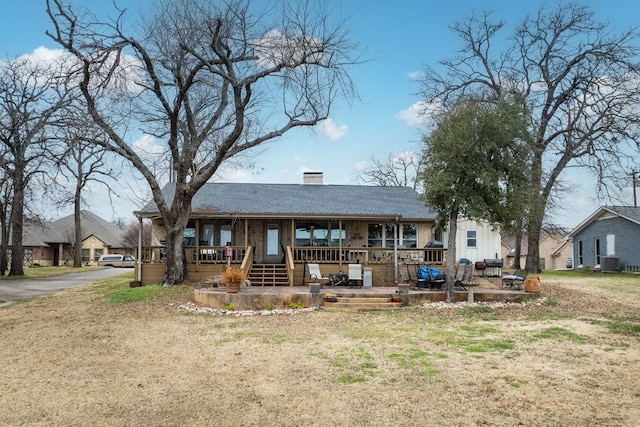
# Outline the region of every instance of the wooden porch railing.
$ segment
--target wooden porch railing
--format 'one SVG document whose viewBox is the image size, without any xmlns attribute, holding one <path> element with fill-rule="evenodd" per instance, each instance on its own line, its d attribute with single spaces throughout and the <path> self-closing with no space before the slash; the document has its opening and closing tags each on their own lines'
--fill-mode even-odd
<svg viewBox="0 0 640 427">
<path fill-rule="evenodd" d="M 348 247 L 344 248 L 324 247 L 288 247 L 292 254 L 295 263 L 300 263 L 305 261 L 315 263 L 342 263 L 347 264 L 351 263 L 368 264 L 393 264 L 394 256 L 395 252 L 394 248 L 366 247 Z M 399 262 L 406 262 L 425 263 L 435 265 L 444 265 L 446 249 L 438 248 L 420 248 L 422 249 L 411 248 L 407 249 L 403 248 L 397 250 L 398 258 Z"/>
</svg>

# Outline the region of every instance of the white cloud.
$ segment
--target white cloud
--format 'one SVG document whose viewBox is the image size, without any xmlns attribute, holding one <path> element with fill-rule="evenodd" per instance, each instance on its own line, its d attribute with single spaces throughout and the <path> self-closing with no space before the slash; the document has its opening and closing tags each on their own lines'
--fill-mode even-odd
<svg viewBox="0 0 640 427">
<path fill-rule="evenodd" d="M 328 118 L 318 124 L 319 131 L 323 136 L 332 141 L 335 141 L 343 136 L 347 133 L 348 129 L 348 125 L 339 125 L 334 122 L 331 118 Z"/>
<path fill-rule="evenodd" d="M 424 76 L 424 72 L 420 71 L 413 71 L 407 73 L 407 77 L 412 80 L 416 81 L 422 79 Z"/>
<path fill-rule="evenodd" d="M 442 108 L 439 103 L 428 103 L 424 101 L 420 101 L 415 103 L 408 108 L 399 112 L 396 117 L 407 124 L 410 127 L 427 127 L 433 123 L 433 115 Z"/>
<path fill-rule="evenodd" d="M 156 142 L 156 138 L 150 135 L 144 135 L 133 142 L 132 147 L 137 152 L 139 156 L 143 158 L 148 157 L 157 159 L 165 154 L 165 148 Z"/>
<path fill-rule="evenodd" d="M 361 162 L 357 162 L 354 166 L 354 169 L 358 171 L 364 170 L 368 163 L 367 161 L 359 161 Z"/>
</svg>

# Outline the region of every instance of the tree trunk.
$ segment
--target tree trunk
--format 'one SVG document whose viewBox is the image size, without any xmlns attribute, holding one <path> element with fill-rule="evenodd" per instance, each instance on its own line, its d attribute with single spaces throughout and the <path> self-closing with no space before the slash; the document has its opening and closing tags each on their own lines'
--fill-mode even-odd
<svg viewBox="0 0 640 427">
<path fill-rule="evenodd" d="M 447 252 L 446 269 L 446 302 L 451 303 L 455 302 L 455 275 L 454 270 L 455 262 L 457 257 L 456 252 L 456 247 L 457 225 L 458 213 L 456 209 L 450 213 L 448 224 L 449 222 L 448 248 Z"/>
<path fill-rule="evenodd" d="M 165 262 L 165 269 L 161 284 L 164 286 L 174 286 L 182 284 L 187 281 L 187 263 L 184 244 L 184 232 L 186 228 L 191 210 L 189 201 L 189 209 L 182 208 L 176 217 L 176 222 L 171 225 L 165 217 L 165 224 L 167 224 L 166 246 L 167 250 Z"/>
<path fill-rule="evenodd" d="M 11 214 L 11 220 L 12 250 L 10 271 L 9 272 L 9 276 L 20 276 L 24 275 L 23 264 L 24 255 L 23 240 L 23 225 L 24 187 L 25 186 L 21 177 L 16 177 L 14 183 L 14 193 Z"/>
<path fill-rule="evenodd" d="M 75 229 L 74 236 L 74 257 L 73 268 L 80 268 L 82 265 L 82 241 L 81 212 L 81 189 L 76 186 L 76 191 L 74 197 L 74 225 Z"/>
<path fill-rule="evenodd" d="M 522 230 L 518 231 L 515 237 L 515 241 L 514 256 L 513 268 L 517 269 L 521 269 L 521 254 L 522 240 L 523 236 L 522 235 Z"/>
<path fill-rule="evenodd" d="M 8 248 L 9 232 L 7 213 L 7 203 L 2 203 L 0 211 L 0 253 L 0 276 L 4 276 L 8 267 L 7 250 Z"/>
</svg>

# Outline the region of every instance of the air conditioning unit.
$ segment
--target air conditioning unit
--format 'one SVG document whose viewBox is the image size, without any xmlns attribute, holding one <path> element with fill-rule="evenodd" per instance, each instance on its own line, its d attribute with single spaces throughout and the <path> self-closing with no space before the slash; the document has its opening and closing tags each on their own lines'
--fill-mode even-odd
<svg viewBox="0 0 640 427">
<path fill-rule="evenodd" d="M 619 257 L 601 257 L 601 271 L 604 272 L 617 272 L 619 267 Z"/>
</svg>

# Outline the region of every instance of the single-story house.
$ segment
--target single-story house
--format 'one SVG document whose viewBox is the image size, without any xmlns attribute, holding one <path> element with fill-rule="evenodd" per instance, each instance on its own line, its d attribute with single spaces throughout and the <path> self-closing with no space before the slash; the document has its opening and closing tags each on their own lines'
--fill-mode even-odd
<svg viewBox="0 0 640 427">
<path fill-rule="evenodd" d="M 75 231 L 74 215 L 70 215 L 52 222 L 37 222 L 26 224 L 23 230 L 24 265 L 60 266 L 73 264 L 73 248 Z M 81 215 L 82 243 L 82 256 L 83 264 L 92 265 L 97 261 L 100 255 L 109 253 L 132 254 L 134 249 L 123 243 L 123 237 L 124 231 L 90 211 L 82 210 Z M 11 240 L 8 249 L 10 255 Z"/>
<path fill-rule="evenodd" d="M 323 185 L 322 173 L 305 173 L 304 184 L 207 183 L 193 197 L 191 216 L 184 235 L 188 279 L 193 282 L 221 273 L 226 264 L 223 254 L 228 241 L 233 247 L 232 263 L 245 271 L 253 285 L 301 285 L 309 281 L 306 263 L 318 263 L 323 276 L 348 270 L 348 264 L 360 264 L 363 271 L 370 270 L 373 286 L 395 286 L 401 274 L 407 275 L 402 263 L 425 263 L 442 265 L 446 259 L 446 246 L 426 247 L 429 242 L 441 241 L 442 234 L 435 227 L 435 213 L 426 207 L 415 190 L 405 187 L 362 186 L 358 185 Z M 140 220 L 151 219 L 153 246 L 142 247 L 137 278 L 144 284 L 159 283 L 164 272 L 164 248 L 166 232 L 155 202 L 151 201 L 135 214 Z M 163 190 L 165 201 L 171 202 L 176 186 L 170 182 Z"/>
<path fill-rule="evenodd" d="M 621 270 L 640 271 L 640 207 L 622 206 L 603 206 L 597 210 L 570 232 L 567 238 L 573 241 L 573 259 L 575 268 L 586 267 L 609 272 Z"/>
</svg>

